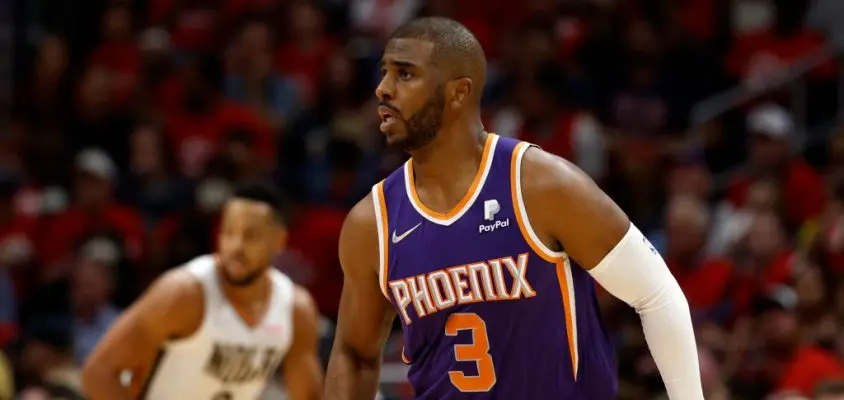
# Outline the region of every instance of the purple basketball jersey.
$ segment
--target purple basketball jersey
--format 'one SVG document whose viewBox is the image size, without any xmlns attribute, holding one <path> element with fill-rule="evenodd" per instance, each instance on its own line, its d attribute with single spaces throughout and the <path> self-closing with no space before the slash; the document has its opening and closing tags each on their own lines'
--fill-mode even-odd
<svg viewBox="0 0 844 400">
<path fill-rule="evenodd" d="M 380 281 L 383 292 L 395 308 L 403 326 L 404 357 L 410 368 L 408 376 L 418 399 L 616 399 L 617 381 L 613 350 L 601 322 L 592 279 L 585 271 L 573 265 L 565 253 L 552 251 L 539 241 L 532 229 L 522 204 L 520 185 L 521 158 L 530 145 L 526 143 L 489 134 L 478 174 L 465 198 L 448 214 L 438 213 L 425 207 L 416 195 L 411 160 L 372 189 L 379 229 L 381 258 Z"/>
</svg>

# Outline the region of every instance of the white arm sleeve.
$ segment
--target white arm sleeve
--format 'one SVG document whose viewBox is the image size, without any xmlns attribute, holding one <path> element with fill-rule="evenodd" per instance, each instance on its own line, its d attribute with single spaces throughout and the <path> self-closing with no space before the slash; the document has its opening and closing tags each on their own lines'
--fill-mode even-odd
<svg viewBox="0 0 844 400">
<path fill-rule="evenodd" d="M 640 316 L 648 346 L 666 387 L 669 400 L 703 400 L 703 396 L 695 338 L 688 303 L 681 289 L 662 258 L 639 230 L 631 223 L 628 232 L 597 266 L 589 272 L 608 292 L 633 307 Z"/>
</svg>

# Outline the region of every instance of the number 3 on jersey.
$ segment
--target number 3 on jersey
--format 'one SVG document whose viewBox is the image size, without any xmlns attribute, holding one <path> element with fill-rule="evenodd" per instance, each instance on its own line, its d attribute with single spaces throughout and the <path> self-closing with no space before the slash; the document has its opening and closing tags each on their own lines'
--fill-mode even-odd
<svg viewBox="0 0 844 400">
<path fill-rule="evenodd" d="M 462 392 L 487 392 L 496 384 L 496 376 L 492 358 L 489 353 L 490 347 L 485 323 L 477 313 L 454 313 L 449 316 L 445 326 L 445 335 L 450 336 L 456 336 L 461 330 L 470 330 L 472 334 L 472 344 L 454 345 L 455 360 L 459 362 L 476 362 L 478 375 L 474 376 L 468 376 L 461 371 L 449 371 L 450 380 L 455 387 Z"/>
</svg>

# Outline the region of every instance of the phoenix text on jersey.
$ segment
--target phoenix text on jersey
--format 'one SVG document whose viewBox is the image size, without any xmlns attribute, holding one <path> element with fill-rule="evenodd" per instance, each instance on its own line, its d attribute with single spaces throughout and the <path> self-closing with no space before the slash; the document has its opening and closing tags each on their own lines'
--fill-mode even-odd
<svg viewBox="0 0 844 400">
<path fill-rule="evenodd" d="M 536 293 L 526 277 L 529 258 L 529 253 L 521 253 L 516 258 L 506 257 L 477 262 L 440 269 L 432 272 L 390 281 L 388 285 L 405 323 L 409 325 L 412 321 L 408 312 L 408 306 L 412 305 L 419 318 L 456 306 L 484 301 L 518 300 L 534 297 Z M 509 275 L 510 283 L 505 277 L 505 271 Z"/>
</svg>

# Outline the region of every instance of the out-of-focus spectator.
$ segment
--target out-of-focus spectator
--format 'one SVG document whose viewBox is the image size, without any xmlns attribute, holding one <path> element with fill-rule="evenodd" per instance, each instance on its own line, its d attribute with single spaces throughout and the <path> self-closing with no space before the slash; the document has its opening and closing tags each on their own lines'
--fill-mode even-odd
<svg viewBox="0 0 844 400">
<path fill-rule="evenodd" d="M 38 126 L 49 125 L 55 125 L 66 117 L 66 111 L 72 107 L 72 92 L 73 84 L 68 67 L 68 58 L 66 42 L 58 36 L 47 36 L 42 39 L 39 44 L 32 77 L 29 86 L 25 88 L 21 94 L 18 105 L 29 121 L 35 122 Z"/>
<path fill-rule="evenodd" d="M 208 1 L 200 0 L 154 0 L 149 2 L 148 9 L 148 19 L 150 23 L 167 27 L 171 32 L 175 46 L 180 50 L 187 51 L 204 51 L 212 49 L 217 43 L 218 35 L 215 29 L 219 28 L 223 17 L 223 11 L 219 6 L 224 2 L 219 0 Z"/>
<path fill-rule="evenodd" d="M 561 107 L 561 100 L 557 94 L 563 83 L 563 78 L 557 70 L 558 66 L 551 64 L 536 72 L 518 77 L 514 89 L 516 100 L 514 106 L 501 109 L 492 117 L 491 130 L 506 136 L 515 136 L 538 145 L 544 149 L 574 162 L 595 180 L 602 181 L 608 169 L 605 142 L 601 125 L 590 113 L 575 109 Z"/>
<path fill-rule="evenodd" d="M 791 150 L 792 136 L 794 132 L 794 122 L 788 111 L 778 105 L 766 104 L 753 109 L 749 114 L 747 120 L 747 128 L 751 140 L 748 164 L 742 174 L 732 181 L 728 189 L 728 198 L 734 207 L 741 207 L 747 200 L 751 182 L 758 179 L 770 179 L 780 187 L 785 203 L 785 219 L 790 229 L 797 229 L 803 223 L 821 213 L 826 198 L 823 181 L 816 171 L 805 162 L 792 154 Z"/>
<path fill-rule="evenodd" d="M 226 159 L 219 157 L 209 161 L 206 173 L 194 190 L 192 202 L 181 209 L 160 220 L 153 230 L 151 242 L 153 257 L 158 263 L 154 266 L 155 272 L 160 272 L 167 268 L 178 266 L 199 254 L 211 253 L 215 248 L 219 225 L 220 211 L 226 199 L 231 193 L 234 168 Z"/>
<path fill-rule="evenodd" d="M 705 257 L 704 252 L 710 220 L 710 215 L 704 202 L 687 195 L 679 195 L 670 199 L 667 207 L 665 238 L 667 246 L 664 254 L 668 265 L 683 290 L 693 314 L 693 318 L 704 320 L 714 318 L 724 319 L 728 304 L 728 292 L 730 288 L 733 269 L 732 263 L 728 260 Z"/>
<path fill-rule="evenodd" d="M 248 131 L 253 138 L 254 150 L 259 157 L 264 168 L 271 168 L 275 163 L 275 148 L 272 135 L 266 122 L 253 112 L 222 97 L 222 82 L 224 73 L 221 61 L 216 55 L 204 54 L 191 59 L 182 71 L 176 95 L 180 101 L 172 106 L 176 108 L 164 110 L 165 120 L 164 129 L 176 154 L 177 165 L 184 176 L 194 179 L 200 176 L 206 163 L 217 154 L 223 135 L 232 128 L 239 128 Z"/>
<path fill-rule="evenodd" d="M 743 80 L 747 85 L 762 85 L 780 76 L 786 72 L 789 65 L 804 56 L 820 49 L 826 44 L 823 36 L 805 27 L 803 21 L 808 3 L 784 0 L 773 1 L 774 19 L 772 26 L 755 29 L 739 34 L 732 46 L 727 58 L 727 68 L 735 76 Z M 835 64 L 827 63 L 815 70 L 815 76 L 828 78 L 835 75 Z"/>
<path fill-rule="evenodd" d="M 192 199 L 191 186 L 177 174 L 174 155 L 168 141 L 155 125 L 148 123 L 143 123 L 136 126 L 130 138 L 130 149 L 128 174 L 120 182 L 120 196 L 123 201 L 137 207 L 144 217 L 147 228 L 153 226 L 162 218 L 178 210 Z"/>
<path fill-rule="evenodd" d="M 74 316 L 74 360 L 77 366 L 81 366 L 87 356 L 104 334 L 111 323 L 117 318 L 119 311 L 110 301 L 114 288 L 114 271 L 115 263 L 114 256 L 109 254 L 101 254 L 109 250 L 86 249 L 85 254 L 74 267 L 71 279 L 71 288 Z M 108 243 L 89 242 L 88 246 L 108 246 Z"/>
<path fill-rule="evenodd" d="M 733 311 L 739 313 L 745 313 L 750 311 L 755 299 L 764 296 L 781 285 L 786 285 L 791 283 L 796 265 L 796 256 L 788 241 L 787 236 L 781 221 L 774 212 L 761 212 L 754 215 L 745 235 L 740 242 L 735 254 L 735 271 L 733 277 Z"/>
<path fill-rule="evenodd" d="M 127 2 L 116 1 L 109 5 L 103 17 L 102 30 L 103 42 L 89 55 L 89 64 L 103 68 L 109 72 L 113 88 L 110 99 L 124 105 L 136 86 L 140 63 L 140 53 L 137 42 L 133 36 L 132 16 L 131 4 Z"/>
<path fill-rule="evenodd" d="M 18 178 L 7 172 L 0 172 L 0 348 L 4 347 L 17 333 L 17 301 L 26 284 L 27 267 L 31 266 L 35 256 L 35 249 L 36 221 L 28 216 L 15 212 L 14 203 L 14 197 L 19 186 Z"/>
<path fill-rule="evenodd" d="M 726 384 L 723 379 L 717 360 L 709 350 L 705 348 L 699 348 L 700 365 L 702 385 L 704 392 L 704 397 L 709 400 L 727 400 L 731 397 Z"/>
<path fill-rule="evenodd" d="M 349 2 L 352 26 L 359 31 L 370 34 L 380 39 L 385 39 L 402 23 L 412 17 L 419 6 L 420 0 L 353 0 Z"/>
<path fill-rule="evenodd" d="M 336 44 L 333 39 L 324 32 L 324 16 L 319 8 L 309 2 L 292 3 L 286 17 L 287 35 L 288 40 L 282 43 L 276 56 L 275 65 L 280 72 L 295 79 L 302 90 L 306 99 L 313 100 L 319 85 L 319 76 L 320 72 L 334 51 Z"/>
<path fill-rule="evenodd" d="M 111 158 L 114 163 L 116 159 L 118 168 L 125 168 L 125 164 L 128 157 L 127 138 L 133 126 L 129 115 L 125 110 L 121 109 L 113 97 L 116 86 L 114 73 L 104 67 L 93 65 L 84 72 L 82 78 L 77 99 L 77 108 L 75 116 L 68 126 L 69 130 L 67 137 L 73 148 L 77 152 L 94 147 L 104 150 Z"/>
<path fill-rule="evenodd" d="M 128 259 L 139 261 L 143 255 L 144 237 L 142 220 L 136 210 L 114 201 L 114 193 L 117 176 L 117 170 L 110 157 L 99 149 L 87 149 L 79 154 L 76 160 L 76 173 L 73 204 L 65 211 L 56 217 L 49 229 L 49 234 L 43 243 L 43 261 L 49 266 L 66 261 L 74 245 L 78 245 L 86 235 L 99 232 L 111 232 L 123 240 L 122 251 Z"/>
<path fill-rule="evenodd" d="M 24 335 L 24 345 L 21 356 L 23 391 L 30 391 L 32 396 L 39 392 L 46 394 L 48 399 L 59 398 L 64 398 L 72 400 L 83 400 L 79 369 L 74 366 L 72 334 L 68 325 L 60 321 L 42 320 L 28 328 Z"/>
<path fill-rule="evenodd" d="M 249 106 L 264 116 L 273 126 L 276 131 L 283 131 L 284 127 L 296 118 L 302 101 L 301 89 L 296 81 L 278 73 L 273 68 L 273 48 L 275 41 L 268 23 L 258 20 L 248 22 L 233 45 L 232 55 L 234 59 L 226 81 L 226 94 L 232 99 Z"/>
<path fill-rule="evenodd" d="M 794 390 L 804 395 L 810 395 L 817 385 L 827 380 L 844 378 L 844 367 L 833 355 L 815 346 L 802 344 L 800 340 L 798 319 L 791 312 L 779 310 L 772 310 L 762 316 L 758 327 L 768 359 L 763 366 L 765 377 L 771 379 L 778 391 Z"/>
</svg>

